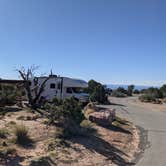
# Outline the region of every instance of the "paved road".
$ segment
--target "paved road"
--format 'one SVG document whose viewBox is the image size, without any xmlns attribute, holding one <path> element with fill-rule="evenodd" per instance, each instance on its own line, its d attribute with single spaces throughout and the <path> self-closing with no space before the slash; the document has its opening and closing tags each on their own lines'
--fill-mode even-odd
<svg viewBox="0 0 166 166">
<path fill-rule="evenodd" d="M 155 109 L 148 107 L 143 106 L 145 105 L 134 104 L 133 100 L 135 100 L 134 96 L 131 98 L 111 98 L 111 102 L 118 104 L 113 106 L 117 109 L 117 113 L 121 115 L 119 116 L 125 117 L 132 121 L 135 124 L 143 128 L 148 131 L 148 141 L 150 142 L 150 146 L 149 148 L 145 150 L 145 152 L 142 157 L 137 164 L 137 166 L 166 166 L 166 110 L 164 111 Z"/>
</svg>

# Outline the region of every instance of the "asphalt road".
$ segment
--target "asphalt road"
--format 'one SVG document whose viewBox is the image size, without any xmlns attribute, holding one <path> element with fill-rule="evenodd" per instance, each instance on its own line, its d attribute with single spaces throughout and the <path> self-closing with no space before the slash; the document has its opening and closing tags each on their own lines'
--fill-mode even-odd
<svg viewBox="0 0 166 166">
<path fill-rule="evenodd" d="M 147 107 L 141 104 L 134 104 L 134 102 L 131 102 L 137 99 L 133 97 L 131 98 L 111 98 L 111 102 L 115 104 L 116 105 L 110 106 L 116 108 L 118 114 L 122 117 L 124 117 L 128 119 L 134 123 L 134 124 L 139 126 L 147 130 L 147 134 L 149 143 L 150 143 L 148 149 L 147 147 L 136 165 L 137 166 L 166 166 L 166 110 L 158 110 L 153 108 Z"/>
</svg>

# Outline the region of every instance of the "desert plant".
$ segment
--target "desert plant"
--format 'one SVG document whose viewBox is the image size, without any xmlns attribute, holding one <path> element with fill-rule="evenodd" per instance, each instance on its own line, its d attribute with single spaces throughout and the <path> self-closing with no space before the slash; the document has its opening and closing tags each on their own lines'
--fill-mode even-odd
<svg viewBox="0 0 166 166">
<path fill-rule="evenodd" d="M 127 94 L 128 96 L 132 96 L 133 92 L 135 86 L 133 85 L 129 85 L 128 87 Z"/>
<path fill-rule="evenodd" d="M 17 144 L 26 146 L 27 145 L 31 145 L 32 144 L 32 140 L 29 135 L 29 130 L 26 126 L 22 124 L 23 125 L 19 125 L 15 126 L 14 135 L 15 133 L 16 138 L 16 142 Z"/>
<path fill-rule="evenodd" d="M 154 87 L 149 88 L 143 92 L 145 93 L 138 98 L 143 102 L 149 102 L 160 103 L 159 99 L 163 98 L 163 94 L 161 92 L 158 88 L 152 88 Z"/>
<path fill-rule="evenodd" d="M 87 92 L 90 94 L 90 100 L 94 102 L 103 103 L 108 103 L 107 92 L 106 87 L 100 83 L 93 80 L 90 80 L 88 83 L 88 88 L 84 91 Z"/>
<path fill-rule="evenodd" d="M 144 94 L 138 98 L 143 102 L 154 102 L 156 98 L 155 95 L 151 94 Z"/>
<path fill-rule="evenodd" d="M 63 100 L 56 97 L 52 100 L 52 103 L 57 106 L 59 106 L 63 104 Z"/>
<path fill-rule="evenodd" d="M 48 124 L 56 124 L 59 123 L 63 130 L 62 132 L 63 137 L 68 137 L 73 136 L 79 133 L 79 129 L 81 121 L 84 119 L 84 116 L 82 112 L 82 108 L 79 102 L 77 101 L 72 97 L 71 98 L 67 98 L 58 106 L 53 103 L 51 104 L 49 104 L 49 109 L 48 113 L 49 113 L 47 117 L 48 117 Z"/>
<path fill-rule="evenodd" d="M 5 105 L 12 105 L 17 103 L 17 97 L 20 96 L 19 91 L 15 86 L 11 85 L 3 84 L 5 85 L 1 85 L 0 94 L 0 103 L 2 106 Z"/>
<path fill-rule="evenodd" d="M 163 85 L 160 89 L 161 94 L 162 92 L 162 97 L 165 98 L 166 98 L 166 85 Z"/>
<path fill-rule="evenodd" d="M 115 89 L 112 93 L 112 96 L 115 97 L 126 97 L 127 95 L 123 93 L 116 90 Z"/>
<path fill-rule="evenodd" d="M 136 94 L 140 94 L 140 91 L 137 89 L 135 89 L 133 93 Z"/>
<path fill-rule="evenodd" d="M 80 123 L 84 118 L 82 111 L 82 109 L 80 103 L 73 98 L 73 97 L 69 98 L 68 98 L 64 100 L 62 107 L 64 117 L 74 120 L 76 123 L 80 124 Z"/>
</svg>

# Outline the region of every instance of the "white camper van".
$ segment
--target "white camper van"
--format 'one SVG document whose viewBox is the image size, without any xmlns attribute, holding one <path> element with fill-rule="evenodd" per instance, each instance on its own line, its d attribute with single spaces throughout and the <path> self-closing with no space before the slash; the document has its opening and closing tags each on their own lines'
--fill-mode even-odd
<svg viewBox="0 0 166 166">
<path fill-rule="evenodd" d="M 44 91 L 42 92 L 41 97 L 43 97 L 47 100 L 51 101 L 52 99 L 56 97 L 62 99 L 68 98 L 69 97 L 73 97 L 77 100 L 84 103 L 89 101 L 89 94 L 85 93 L 83 93 L 83 89 L 88 87 L 88 86 L 87 82 L 83 80 L 75 79 L 64 77 L 58 77 L 55 75 L 51 75 L 45 85 Z M 35 78 L 39 87 L 47 78 L 48 77 L 37 77 Z M 34 89 L 34 81 L 30 81 L 31 87 L 31 89 Z"/>
</svg>

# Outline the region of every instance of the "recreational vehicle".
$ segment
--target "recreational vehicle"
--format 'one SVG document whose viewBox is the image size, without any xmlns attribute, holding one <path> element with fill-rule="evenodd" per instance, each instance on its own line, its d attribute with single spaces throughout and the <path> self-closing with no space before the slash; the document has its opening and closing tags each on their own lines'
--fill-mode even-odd
<svg viewBox="0 0 166 166">
<path fill-rule="evenodd" d="M 89 96 L 88 94 L 83 92 L 83 89 L 88 87 L 88 86 L 87 82 L 83 80 L 75 79 L 64 77 L 58 77 L 55 75 L 51 75 L 47 81 L 45 85 L 44 90 L 41 95 L 41 97 L 46 99 L 47 100 L 51 101 L 52 99 L 56 97 L 61 99 L 70 98 L 68 97 L 73 97 L 77 100 L 83 103 L 85 103 L 89 101 Z M 41 85 L 48 77 L 36 77 L 35 80 L 35 82 L 37 82 L 37 86 L 40 87 Z M 30 80 L 31 88 L 33 90 L 36 85 L 34 85 L 34 78 L 31 82 Z"/>
</svg>

